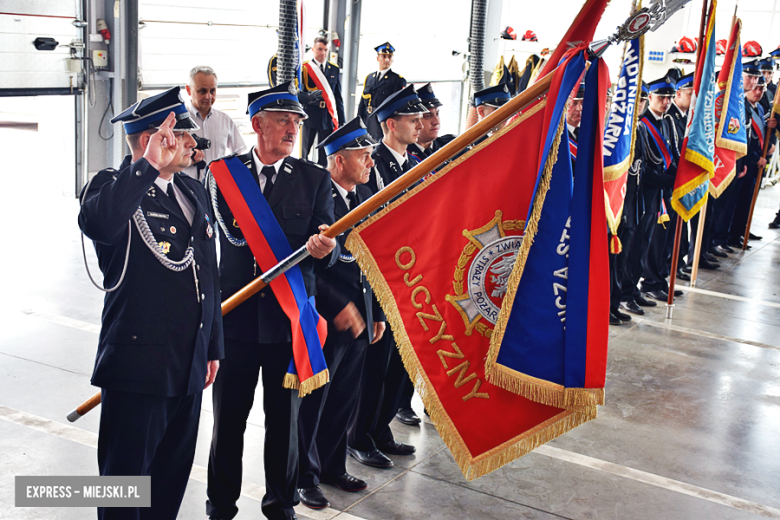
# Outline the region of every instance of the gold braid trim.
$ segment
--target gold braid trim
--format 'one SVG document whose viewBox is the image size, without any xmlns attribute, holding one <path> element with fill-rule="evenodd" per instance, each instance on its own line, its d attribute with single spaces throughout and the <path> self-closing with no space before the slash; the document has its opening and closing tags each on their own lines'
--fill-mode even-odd
<svg viewBox="0 0 780 520">
<path fill-rule="evenodd" d="M 348 237 L 345 246 L 354 255 L 372 287 L 376 296 L 386 315 L 400 352 L 403 363 L 433 422 L 440 436 L 449 449 L 465 478 L 470 481 L 480 477 L 501 467 L 597 416 L 597 410 L 595 406 L 563 411 L 550 419 L 490 450 L 476 457 L 472 455 L 438 397 L 434 386 L 428 377 L 418 358 L 407 333 L 395 299 L 371 252 L 356 229 Z"/>
<path fill-rule="evenodd" d="M 736 175 L 736 165 L 732 170 L 723 180 L 720 185 L 716 187 L 710 179 L 709 188 L 709 194 L 715 198 L 717 198 L 721 195 L 734 179 Z"/>
<path fill-rule="evenodd" d="M 283 388 L 298 390 L 299 397 L 304 397 L 315 390 L 323 386 L 329 382 L 329 370 L 325 369 L 309 378 L 301 383 L 297 374 L 286 374 L 283 381 Z"/>
<path fill-rule="evenodd" d="M 558 158 L 558 153 L 565 121 L 565 111 L 561 117 L 552 146 L 542 173 L 540 182 L 534 200 L 530 219 L 526 226 L 518 256 L 507 284 L 507 291 L 490 340 L 490 346 L 486 358 L 485 367 L 486 375 L 491 382 L 493 378 L 492 373 L 494 369 L 516 294 L 533 241 L 538 230 L 538 225 L 546 195 L 550 186 L 552 170 Z M 521 390 L 521 386 L 508 384 L 507 378 L 497 378 L 495 384 L 534 401 L 534 392 L 529 392 L 528 395 L 511 389 Z M 517 377 L 524 376 L 516 371 Z M 537 383 L 540 379 L 533 378 Z M 507 386 L 501 385 L 502 380 Z"/>
<path fill-rule="evenodd" d="M 494 363 L 492 372 L 486 375 L 490 383 L 533 401 L 550 406 L 567 409 L 578 409 L 584 407 L 592 407 L 605 404 L 605 393 L 603 388 L 567 388 L 551 382 L 523 374 L 499 363 Z"/>
</svg>

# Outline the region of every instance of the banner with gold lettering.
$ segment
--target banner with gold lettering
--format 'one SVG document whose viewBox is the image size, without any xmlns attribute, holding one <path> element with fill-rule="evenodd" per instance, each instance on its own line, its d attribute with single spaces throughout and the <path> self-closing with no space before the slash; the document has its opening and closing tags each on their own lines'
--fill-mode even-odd
<svg viewBox="0 0 780 520">
<path fill-rule="evenodd" d="M 395 201 L 353 231 L 346 244 L 366 273 L 389 319 L 405 365 L 431 417 L 466 478 L 470 480 L 490 472 L 596 416 L 595 403 L 565 408 L 542 403 L 488 382 L 485 371 L 485 361 L 513 267 L 528 257 L 540 220 L 544 198 L 554 188 L 571 199 L 571 166 L 568 160 L 556 162 L 558 156 L 568 159 L 563 117 L 567 94 L 575 87 L 585 67 L 583 47 L 572 50 L 553 78 L 548 95 L 529 104 L 504 128 Z M 545 308 L 563 328 L 552 297 Z M 565 206 L 555 222 L 565 227 L 567 216 Z M 601 199 L 603 234 L 606 248 L 606 226 Z M 563 174 L 551 183 L 561 165 Z"/>
</svg>

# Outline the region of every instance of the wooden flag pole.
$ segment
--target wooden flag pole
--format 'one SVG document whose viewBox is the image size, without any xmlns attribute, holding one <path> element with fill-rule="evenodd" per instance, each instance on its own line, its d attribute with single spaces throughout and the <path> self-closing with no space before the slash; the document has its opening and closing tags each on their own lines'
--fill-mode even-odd
<svg viewBox="0 0 780 520">
<path fill-rule="evenodd" d="M 699 261 L 703 239 L 703 235 L 706 216 L 706 212 L 709 202 L 707 199 L 699 212 L 699 216 L 696 240 L 695 239 L 694 256 L 692 262 L 691 277 L 690 286 L 695 287 L 698 273 Z"/>
<path fill-rule="evenodd" d="M 750 230 L 754 211 L 761 184 L 764 168 L 766 166 L 759 166 L 752 198 L 749 214 L 746 227 L 744 234 L 742 246 L 742 251 L 746 251 L 748 246 Z M 768 153 L 771 134 L 771 131 L 766 133 L 764 141 L 764 145 L 762 153 L 762 158 L 766 161 Z M 779 104 L 777 97 L 775 100 L 775 105 Z"/>
<path fill-rule="evenodd" d="M 355 225 L 418 181 L 430 172 L 438 168 L 453 156 L 495 127 L 501 124 L 534 100 L 548 91 L 553 77 L 554 70 L 469 129 L 367 200 L 329 227 L 320 235 L 335 238 Z M 221 307 L 223 316 L 261 290 L 276 277 L 309 256 L 304 246 L 262 275 L 251 282 L 223 302 Z M 69 421 L 74 422 L 101 403 L 101 393 L 99 391 L 69 413 L 67 417 Z"/>
<path fill-rule="evenodd" d="M 666 319 L 671 319 L 672 315 L 674 296 L 674 287 L 676 279 L 681 239 L 682 225 L 682 218 L 677 214 L 677 221 L 675 229 L 675 234 L 669 286 L 668 293 Z M 701 60 L 705 46 L 704 37 L 704 33 L 706 25 L 709 0 L 704 0 L 702 8 L 702 12 L 699 35 L 699 47 L 697 53 L 696 65 L 701 65 Z"/>
</svg>

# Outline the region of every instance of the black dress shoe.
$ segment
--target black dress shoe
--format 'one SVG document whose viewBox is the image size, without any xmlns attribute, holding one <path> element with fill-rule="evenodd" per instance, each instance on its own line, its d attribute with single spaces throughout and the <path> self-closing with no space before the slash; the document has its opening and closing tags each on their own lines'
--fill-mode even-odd
<svg viewBox="0 0 780 520">
<path fill-rule="evenodd" d="M 724 245 L 723 246 L 719 246 L 721 245 L 713 247 L 710 251 L 711 253 L 717 255 L 715 256 L 719 256 L 716 252 L 722 253 L 726 255 L 727 258 L 729 253 L 734 253 L 733 249 L 729 247 Z"/>
<path fill-rule="evenodd" d="M 330 504 L 323 494 L 319 486 L 308 488 L 299 488 L 298 492 L 300 496 L 300 500 L 303 505 L 312 509 L 322 509 L 330 506 Z"/>
<path fill-rule="evenodd" d="M 620 309 L 625 310 L 625 311 L 633 314 L 640 315 L 640 316 L 645 314 L 644 310 L 633 300 L 627 302 L 622 302 L 620 305 Z"/>
<path fill-rule="evenodd" d="M 764 238 L 761 236 L 754 235 L 751 231 L 749 234 L 749 239 L 751 240 L 760 241 Z"/>
<path fill-rule="evenodd" d="M 743 244 L 742 240 L 734 240 L 728 242 L 728 245 L 736 249 L 741 250 L 742 250 L 743 246 Z M 748 244 L 746 249 L 748 250 L 753 249 L 751 248 L 753 247 Z"/>
<path fill-rule="evenodd" d="M 636 304 L 642 307 L 654 307 L 658 304 L 654 301 L 646 299 L 645 297 L 640 294 L 638 294 L 634 296 L 634 300 Z"/>
<path fill-rule="evenodd" d="M 690 274 L 692 271 L 692 266 L 690 265 L 686 265 L 680 269 L 683 273 L 688 274 Z"/>
<path fill-rule="evenodd" d="M 721 244 L 723 245 L 715 246 L 727 253 L 732 253 L 736 252 L 735 250 L 728 245 L 726 244 Z"/>
<path fill-rule="evenodd" d="M 610 311 L 609 318 L 609 324 L 612 325 L 622 325 L 623 321 L 614 314 L 614 313 Z"/>
<path fill-rule="evenodd" d="M 376 449 L 369 451 L 361 451 L 348 447 L 347 450 L 350 455 L 359 462 L 365 465 L 382 469 L 388 469 L 394 466 L 393 461 L 383 453 Z"/>
<path fill-rule="evenodd" d="M 620 320 L 624 322 L 628 322 L 632 320 L 631 316 L 627 314 L 620 311 L 618 307 L 614 309 L 610 309 L 612 310 L 610 312 L 620 319 Z"/>
<path fill-rule="evenodd" d="M 703 252 L 701 257 L 712 263 L 716 263 L 718 262 L 717 258 L 713 255 L 707 252 Z"/>
<path fill-rule="evenodd" d="M 657 290 L 644 293 L 651 299 L 663 302 L 668 302 L 668 295 L 665 291 L 661 290 Z"/>
<path fill-rule="evenodd" d="M 710 249 L 709 253 L 714 256 L 716 257 L 723 258 L 728 258 L 728 254 L 724 251 L 721 251 L 717 248 L 712 248 L 714 249 Z"/>
<path fill-rule="evenodd" d="M 769 223 L 768 228 L 771 229 L 779 229 L 780 227 L 780 210 L 776 215 L 775 219 L 773 221 Z"/>
<path fill-rule="evenodd" d="M 421 420 L 411 408 L 399 408 L 395 416 L 398 421 L 406 425 L 413 426 L 419 425 L 421 422 Z"/>
<path fill-rule="evenodd" d="M 416 450 L 414 446 L 401 442 L 394 440 L 386 444 L 376 446 L 381 452 L 385 454 L 398 455 L 404 456 L 413 454 Z"/>
<path fill-rule="evenodd" d="M 685 293 L 681 290 L 676 289 L 674 292 L 674 297 L 682 297 L 684 294 Z"/>
<path fill-rule="evenodd" d="M 708 260 L 703 256 L 700 259 L 699 264 L 699 268 L 710 270 L 720 269 L 720 264 L 716 262 L 712 262 Z"/>
<path fill-rule="evenodd" d="M 679 280 L 686 281 L 690 281 L 691 279 L 690 275 L 686 273 L 681 269 L 677 271 L 677 276 L 675 277 Z"/>
<path fill-rule="evenodd" d="M 356 492 L 367 488 L 367 483 L 363 480 L 346 473 L 336 477 L 321 476 L 320 480 L 321 482 L 338 488 L 344 491 L 351 492 Z"/>
</svg>

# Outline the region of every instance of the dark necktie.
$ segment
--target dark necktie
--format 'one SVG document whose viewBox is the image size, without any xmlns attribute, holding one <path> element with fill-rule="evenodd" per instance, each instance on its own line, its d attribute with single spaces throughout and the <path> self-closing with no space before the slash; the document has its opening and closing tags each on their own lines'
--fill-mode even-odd
<svg viewBox="0 0 780 520">
<path fill-rule="evenodd" d="M 347 197 L 349 208 L 349 210 L 353 210 L 358 204 L 357 200 L 356 193 L 352 191 L 347 192 Z"/>
<path fill-rule="evenodd" d="M 168 197 L 174 202 L 178 204 L 178 203 L 174 190 L 173 186 L 173 182 L 169 182 L 167 186 L 167 190 L 166 192 Z"/>
<path fill-rule="evenodd" d="M 402 170 L 404 173 L 407 172 L 412 169 L 412 167 L 411 160 L 410 160 L 407 158 L 403 164 L 402 166 Z"/>
<path fill-rule="evenodd" d="M 274 166 L 266 166 L 262 169 L 261 173 L 265 176 L 266 180 L 265 185 L 263 190 L 263 194 L 268 200 L 274 187 L 273 176 L 276 174 Z"/>
<path fill-rule="evenodd" d="M 573 133 L 575 140 L 578 140 L 579 128 L 580 127 L 575 127 Z"/>
<path fill-rule="evenodd" d="M 321 64 L 320 67 L 324 75 L 325 71 L 325 65 L 323 64 Z"/>
</svg>

